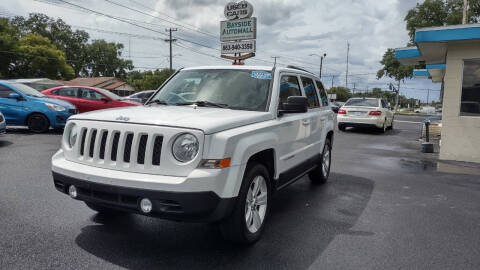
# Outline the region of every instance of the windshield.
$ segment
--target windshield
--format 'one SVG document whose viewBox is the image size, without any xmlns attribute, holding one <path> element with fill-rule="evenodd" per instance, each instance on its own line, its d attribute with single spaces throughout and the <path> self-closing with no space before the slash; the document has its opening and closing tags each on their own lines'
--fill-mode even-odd
<svg viewBox="0 0 480 270">
<path fill-rule="evenodd" d="M 116 100 L 120 100 L 121 98 L 121 97 L 105 89 L 97 88 L 95 89 L 98 90 L 98 91 L 112 99 Z"/>
<path fill-rule="evenodd" d="M 149 103 L 157 101 L 171 105 L 186 105 L 196 103 L 206 105 L 219 104 L 223 107 L 232 109 L 258 111 L 265 111 L 267 107 L 271 75 L 270 71 L 241 70 L 228 70 L 216 69 L 214 70 L 199 70 L 181 71 L 175 76 L 151 99 Z"/>
<path fill-rule="evenodd" d="M 364 99 L 359 98 L 355 99 L 350 99 L 346 102 L 344 106 L 356 106 L 373 107 L 379 107 L 379 103 L 377 99 Z"/>
<path fill-rule="evenodd" d="M 28 96 L 35 97 L 46 97 L 46 96 L 37 90 L 31 87 L 21 83 L 10 83 L 13 87 L 20 91 L 24 94 Z"/>
</svg>

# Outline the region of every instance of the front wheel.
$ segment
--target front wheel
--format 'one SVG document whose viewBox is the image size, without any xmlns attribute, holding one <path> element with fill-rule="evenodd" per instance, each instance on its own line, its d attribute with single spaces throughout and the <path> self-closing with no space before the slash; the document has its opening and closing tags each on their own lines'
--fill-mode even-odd
<svg viewBox="0 0 480 270">
<path fill-rule="evenodd" d="M 27 124 L 29 130 L 35 133 L 43 133 L 47 132 L 50 126 L 50 124 L 48 118 L 44 115 L 39 113 L 35 113 L 28 117 Z"/>
<path fill-rule="evenodd" d="M 325 184 L 328 180 L 331 164 L 331 149 L 332 147 L 330 139 L 326 139 L 326 140 L 321 156 L 320 160 L 320 164 L 318 164 L 317 168 L 310 172 L 309 175 L 310 180 L 314 183 L 323 184 Z"/>
<path fill-rule="evenodd" d="M 270 176 L 266 167 L 261 164 L 255 163 L 248 165 L 246 171 L 235 207 L 231 215 L 226 219 L 220 223 L 220 227 L 223 237 L 227 240 L 242 244 L 252 244 L 260 239 L 269 211 L 270 193 Z"/>
</svg>

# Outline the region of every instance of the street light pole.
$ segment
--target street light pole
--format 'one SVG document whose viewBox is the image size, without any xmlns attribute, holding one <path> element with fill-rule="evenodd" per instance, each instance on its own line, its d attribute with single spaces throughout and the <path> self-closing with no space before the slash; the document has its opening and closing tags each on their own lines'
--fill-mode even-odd
<svg viewBox="0 0 480 270">
<path fill-rule="evenodd" d="M 325 52 L 323 55 L 313 54 L 308 55 L 311 56 L 318 56 L 320 59 L 319 76 L 319 78 L 322 79 L 322 74 L 323 60 L 327 55 Z"/>
</svg>

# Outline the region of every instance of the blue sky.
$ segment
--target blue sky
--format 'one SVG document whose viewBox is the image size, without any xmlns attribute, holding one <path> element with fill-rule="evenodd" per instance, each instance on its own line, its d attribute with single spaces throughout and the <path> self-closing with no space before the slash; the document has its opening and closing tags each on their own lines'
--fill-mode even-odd
<svg viewBox="0 0 480 270">
<path fill-rule="evenodd" d="M 279 65 L 293 64 L 318 73 L 319 65 L 319 58 L 310 54 L 328 54 L 324 62 L 323 79 L 325 86 L 330 87 L 333 79 L 334 86 L 345 86 L 347 40 L 350 44 L 349 87 L 362 91 L 376 87 L 387 89 L 387 84 L 394 81 L 387 78 L 377 80 L 375 74 L 381 66 L 379 62 L 386 49 L 402 47 L 408 43 L 408 36 L 403 19 L 409 9 L 414 7 L 418 1 L 414 0 L 351 0 L 337 1 L 315 0 L 250 0 L 254 7 L 254 16 L 258 18 L 257 49 L 257 56 L 246 63 L 250 65 L 273 65 L 272 56 L 281 56 L 276 60 Z M 179 30 L 173 34 L 180 40 L 173 46 L 175 68 L 202 65 L 223 65 L 229 63 L 219 58 L 219 21 L 224 20 L 223 8 L 228 1 L 216 0 L 64 0 L 96 11 L 126 19 L 145 28 L 141 28 L 103 16 L 83 11 L 57 0 L 2 0 L 0 4 L 0 15 L 26 15 L 32 12 L 40 12 L 52 17 L 62 19 L 77 29 L 86 30 L 92 39 L 103 39 L 122 43 L 126 46 L 122 55 L 126 58 L 133 60 L 135 66 L 141 69 L 163 68 L 168 66 L 168 44 L 163 41 L 166 28 L 175 27 Z M 402 82 L 401 93 L 407 96 L 421 99 L 426 102 L 428 89 L 432 89 L 429 100 L 438 100 L 440 85 L 425 79 L 413 79 Z M 197 44 L 188 42 L 194 40 Z"/>
</svg>

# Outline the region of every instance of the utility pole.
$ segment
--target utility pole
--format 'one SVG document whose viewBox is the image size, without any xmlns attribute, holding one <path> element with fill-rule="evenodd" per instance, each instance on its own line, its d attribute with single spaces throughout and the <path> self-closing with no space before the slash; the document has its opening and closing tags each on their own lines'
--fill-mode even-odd
<svg viewBox="0 0 480 270">
<path fill-rule="evenodd" d="M 427 106 L 429 103 L 429 95 L 430 89 L 427 89 Z"/>
<path fill-rule="evenodd" d="M 272 56 L 271 58 L 275 59 L 274 60 L 274 68 L 276 66 L 277 58 L 281 58 L 278 56 Z"/>
<path fill-rule="evenodd" d="M 332 75 L 331 88 L 335 87 L 334 86 L 334 81 L 335 75 Z"/>
<path fill-rule="evenodd" d="M 464 0 L 463 9 L 463 15 L 462 24 L 467 24 L 467 17 L 469 5 L 468 0 Z"/>
<path fill-rule="evenodd" d="M 347 42 L 347 57 L 346 72 L 346 88 L 348 88 L 348 77 L 349 61 L 349 55 L 350 45 L 348 41 Z"/>
<path fill-rule="evenodd" d="M 319 74 L 319 78 L 322 79 L 322 72 L 323 62 L 324 58 L 328 55 L 325 53 L 323 55 L 313 54 L 308 55 L 311 56 L 318 56 L 320 59 Z"/>
<path fill-rule="evenodd" d="M 352 94 L 355 94 L 356 87 L 356 83 L 353 83 L 353 89 Z"/>
<path fill-rule="evenodd" d="M 165 39 L 166 42 L 169 42 L 170 60 L 170 71 L 172 71 L 173 70 L 172 65 L 172 57 L 173 59 L 172 52 L 172 42 L 174 42 L 178 39 L 173 39 L 172 36 L 172 32 L 177 31 L 179 30 L 176 28 L 170 28 L 165 30 L 168 32 L 169 32 L 169 39 Z"/>
<path fill-rule="evenodd" d="M 395 88 L 392 83 L 390 83 L 389 88 L 396 93 L 395 99 L 395 103 L 394 112 L 396 113 L 398 109 L 399 98 L 400 86 L 401 81 L 399 79 L 398 81 L 398 88 Z"/>
</svg>

